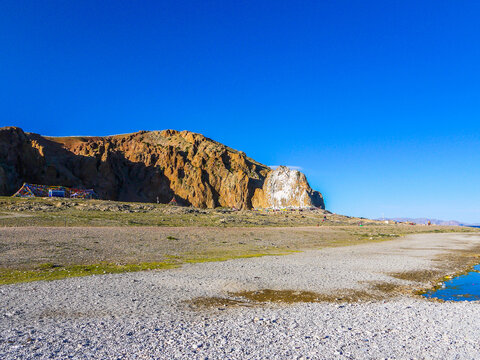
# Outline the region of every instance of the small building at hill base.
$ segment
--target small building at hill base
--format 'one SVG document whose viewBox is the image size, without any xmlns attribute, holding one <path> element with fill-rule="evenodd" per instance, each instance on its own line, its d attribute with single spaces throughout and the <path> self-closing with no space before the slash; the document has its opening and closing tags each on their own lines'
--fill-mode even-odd
<svg viewBox="0 0 480 360">
<path fill-rule="evenodd" d="M 22 186 L 13 196 L 14 197 L 32 198 L 37 197 L 52 197 L 71 198 L 86 199 L 90 199 L 99 198 L 96 194 L 93 189 L 88 189 L 70 188 L 62 186 L 53 186 L 43 185 L 24 183 Z"/>
<path fill-rule="evenodd" d="M 50 189 L 48 192 L 48 196 L 51 197 L 60 197 L 64 198 L 66 194 L 64 189 Z"/>
</svg>

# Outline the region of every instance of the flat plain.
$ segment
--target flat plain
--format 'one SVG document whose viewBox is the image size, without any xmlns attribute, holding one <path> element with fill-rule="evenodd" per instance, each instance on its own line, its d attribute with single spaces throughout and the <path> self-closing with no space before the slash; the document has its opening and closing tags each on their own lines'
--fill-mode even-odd
<svg viewBox="0 0 480 360">
<path fill-rule="evenodd" d="M 445 303 L 429 301 L 418 295 L 422 290 L 436 285 L 447 275 L 458 273 L 479 262 L 480 235 L 471 228 L 393 224 L 332 214 L 321 210 L 280 212 L 233 211 L 229 209 L 202 210 L 161 205 L 55 200 L 32 200 L 1 198 L 0 203 L 0 294 L 0 357 L 5 359 L 66 358 L 128 359 L 137 358 L 185 359 L 388 358 L 475 358 L 480 356 L 480 348 L 477 344 L 480 328 L 474 320 L 480 313 L 477 303 Z"/>
<path fill-rule="evenodd" d="M 0 284 L 86 275 L 176 267 L 184 263 L 215 261 L 246 257 L 287 254 L 298 251 L 336 246 L 342 246 L 389 240 L 408 234 L 430 232 L 469 232 L 472 228 L 389 224 L 383 222 L 332 214 L 324 210 L 302 211 L 235 211 L 231 209 L 203 209 L 153 204 L 63 199 L 29 199 L 0 197 Z"/>
</svg>

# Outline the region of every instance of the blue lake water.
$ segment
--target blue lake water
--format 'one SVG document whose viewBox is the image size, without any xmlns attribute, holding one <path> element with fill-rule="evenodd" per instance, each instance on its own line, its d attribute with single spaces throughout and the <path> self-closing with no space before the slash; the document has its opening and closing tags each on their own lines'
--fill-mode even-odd
<svg viewBox="0 0 480 360">
<path fill-rule="evenodd" d="M 480 300 L 480 264 L 474 267 L 472 271 L 466 274 L 458 276 L 445 282 L 444 283 L 441 288 L 429 291 L 422 296 L 429 298 L 435 298 L 447 301 L 475 301 Z"/>
</svg>

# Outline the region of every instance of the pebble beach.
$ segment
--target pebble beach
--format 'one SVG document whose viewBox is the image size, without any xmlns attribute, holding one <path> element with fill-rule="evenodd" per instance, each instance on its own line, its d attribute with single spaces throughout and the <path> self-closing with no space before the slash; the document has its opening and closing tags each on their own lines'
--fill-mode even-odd
<svg viewBox="0 0 480 360">
<path fill-rule="evenodd" d="M 176 269 L 95 276 L 0 286 L 0 358 L 5 359 L 268 359 L 412 359 L 420 358 L 473 359 L 480 357 L 480 324 L 477 320 L 480 314 L 478 302 L 436 302 L 409 294 L 391 294 L 353 301 L 342 301 L 342 294 L 347 291 L 373 293 L 372 284 L 391 284 L 405 288 L 421 286 L 418 282 L 396 278 L 390 274 L 437 268 L 441 256 L 450 252 L 472 248 L 480 243 L 480 236 L 471 234 L 420 234 L 383 242 L 307 251 L 284 256 L 275 256 L 186 265 Z M 241 291 L 262 291 L 262 289 L 300 291 L 307 291 L 331 296 L 339 293 L 338 301 L 294 302 L 243 302 L 234 307 L 213 300 L 209 306 L 195 306 L 196 300 L 232 298 Z"/>
</svg>

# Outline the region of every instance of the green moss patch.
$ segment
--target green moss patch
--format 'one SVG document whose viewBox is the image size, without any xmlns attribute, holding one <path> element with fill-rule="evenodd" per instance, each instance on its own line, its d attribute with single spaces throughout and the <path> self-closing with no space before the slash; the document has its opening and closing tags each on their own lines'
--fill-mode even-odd
<svg viewBox="0 0 480 360">
<path fill-rule="evenodd" d="M 57 280 L 71 277 L 75 277 L 130 272 L 158 269 L 167 269 L 179 266 L 171 262 L 154 262 L 152 263 L 128 264 L 103 263 L 86 265 L 68 265 L 66 266 L 48 263 L 39 265 L 36 269 L 30 270 L 20 270 L 0 269 L 0 285 L 43 280 Z"/>
</svg>

